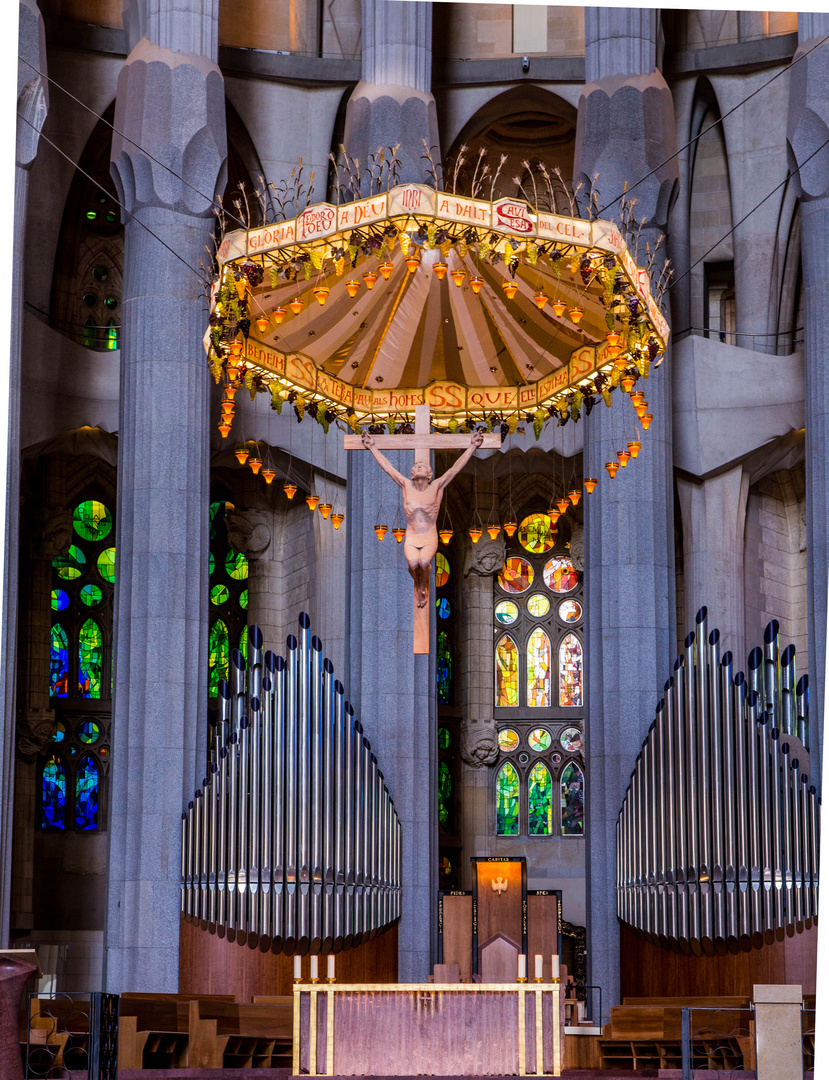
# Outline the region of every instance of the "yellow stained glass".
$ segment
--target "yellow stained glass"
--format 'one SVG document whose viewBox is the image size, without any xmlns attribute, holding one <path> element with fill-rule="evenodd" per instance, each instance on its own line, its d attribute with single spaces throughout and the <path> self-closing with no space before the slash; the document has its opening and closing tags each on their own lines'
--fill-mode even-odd
<svg viewBox="0 0 829 1080">
<path fill-rule="evenodd" d="M 525 592 L 532 584 L 534 577 L 534 572 L 530 563 L 519 556 L 507 559 L 498 578 L 498 584 L 501 589 L 508 593 L 516 594 Z"/>
<path fill-rule="evenodd" d="M 559 706 L 583 706 L 583 652 L 581 644 L 576 636 L 571 633 L 564 638 L 559 648 Z"/>
<path fill-rule="evenodd" d="M 528 610 L 531 615 L 535 617 L 541 617 L 549 613 L 550 607 L 550 603 L 547 597 L 542 594 L 538 593 L 530 597 L 527 603 Z"/>
<path fill-rule="evenodd" d="M 505 634 L 500 640 L 496 649 L 496 706 L 507 707 L 517 707 L 519 703 L 518 696 L 518 651 L 514 641 L 510 636 Z"/>
<path fill-rule="evenodd" d="M 551 703 L 551 649 L 549 637 L 542 629 L 537 628 L 530 637 L 527 647 L 527 703 L 529 707 L 549 707 Z"/>
<path fill-rule="evenodd" d="M 551 550 L 555 545 L 557 537 L 557 528 L 548 515 L 543 513 L 534 513 L 523 519 L 519 527 L 518 534 L 519 541 L 526 550 L 534 554 L 539 554 Z"/>
<path fill-rule="evenodd" d="M 451 572 L 451 567 L 449 561 L 443 553 L 437 552 L 435 559 L 435 584 L 437 588 L 441 588 L 448 582 Z"/>
<path fill-rule="evenodd" d="M 513 729 L 504 729 L 498 732 L 498 744 L 501 751 L 507 753 L 512 752 L 518 746 L 519 740 L 518 734 Z"/>
<path fill-rule="evenodd" d="M 558 593 L 566 593 L 575 588 L 578 583 L 578 574 L 569 558 L 562 555 L 557 555 L 549 559 L 543 570 L 543 579 L 546 586 L 552 591 Z"/>
</svg>

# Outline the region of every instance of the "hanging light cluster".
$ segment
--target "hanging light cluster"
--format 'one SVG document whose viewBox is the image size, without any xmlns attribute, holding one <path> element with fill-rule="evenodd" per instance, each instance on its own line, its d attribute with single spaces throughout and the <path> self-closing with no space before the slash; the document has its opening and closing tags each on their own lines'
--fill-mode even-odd
<svg viewBox="0 0 829 1080">
<path fill-rule="evenodd" d="M 261 475 L 268 486 L 272 484 L 277 474 L 271 458 L 270 449 L 266 447 L 265 456 L 262 458 L 258 440 L 251 443 L 244 443 L 238 446 L 234 452 L 240 466 L 248 466 L 255 475 Z M 338 510 L 336 505 L 321 501 L 318 495 L 308 495 L 305 501 L 312 512 L 318 509 L 323 519 L 331 521 L 335 530 L 339 530 L 345 518 L 344 514 Z M 288 500 L 293 500 L 298 490 L 297 484 L 293 482 L 289 474 L 284 481 L 283 490 Z"/>
</svg>

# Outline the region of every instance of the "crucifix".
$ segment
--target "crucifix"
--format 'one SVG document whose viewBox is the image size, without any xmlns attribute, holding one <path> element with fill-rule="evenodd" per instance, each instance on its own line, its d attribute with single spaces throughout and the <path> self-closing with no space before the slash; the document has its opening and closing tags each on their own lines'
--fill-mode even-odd
<svg viewBox="0 0 829 1080">
<path fill-rule="evenodd" d="M 381 467 L 402 489 L 407 529 L 404 544 L 404 552 L 410 572 L 414 580 L 414 654 L 429 653 L 429 587 L 431 563 L 438 546 L 437 519 L 445 488 L 478 448 L 498 448 L 501 444 L 501 434 L 477 432 L 471 435 L 431 435 L 430 407 L 426 404 L 415 407 L 415 434 L 371 436 L 366 431 L 361 435 L 346 435 L 344 441 L 345 450 L 369 449 Z M 428 454 L 434 449 L 464 449 L 464 453 L 446 473 L 434 480 Z M 398 472 L 381 452 L 381 448 L 390 449 L 414 449 L 415 461 L 410 480 Z"/>
</svg>

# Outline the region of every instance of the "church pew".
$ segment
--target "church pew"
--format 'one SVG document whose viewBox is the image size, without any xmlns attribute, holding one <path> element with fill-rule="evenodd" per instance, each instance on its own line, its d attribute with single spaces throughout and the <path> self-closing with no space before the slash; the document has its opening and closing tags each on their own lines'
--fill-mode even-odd
<svg viewBox="0 0 829 1080">
<path fill-rule="evenodd" d="M 126 994 L 121 997 L 119 1020 L 119 1048 L 118 1069 L 171 1068 L 182 1068 L 188 1065 L 190 1002 L 177 1000 L 173 997 L 157 995 L 148 997 Z"/>
<path fill-rule="evenodd" d="M 190 1002 L 190 1037 L 189 1068 L 264 1068 L 292 1067 L 293 999 L 288 997 L 273 999 L 267 1003 L 259 1001 L 251 1004 L 229 1003 L 203 1000 Z"/>
</svg>

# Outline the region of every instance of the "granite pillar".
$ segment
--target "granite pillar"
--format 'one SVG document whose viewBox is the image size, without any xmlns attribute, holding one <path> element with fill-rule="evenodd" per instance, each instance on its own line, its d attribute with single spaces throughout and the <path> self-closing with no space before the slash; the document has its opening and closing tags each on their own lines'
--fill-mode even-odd
<svg viewBox="0 0 829 1080">
<path fill-rule="evenodd" d="M 20 496 L 20 411 L 23 305 L 22 283 L 29 170 L 37 153 L 39 137 L 48 109 L 48 85 L 35 69 L 45 73 L 47 66 L 44 25 L 36 0 L 19 0 L 19 21 L 17 101 L 13 244 L 13 261 L 15 281 L 18 286 L 13 292 L 11 310 L 10 369 L 8 392 L 8 461 L 5 497 L 2 584 L 2 626 L 0 630 L 0 665 L 3 675 L 3 722 L 0 726 L 0 947 L 7 947 L 10 923 L 12 884 L 12 848 L 14 796 L 18 585 L 20 536 L 19 512 Z"/>
<path fill-rule="evenodd" d="M 153 0 L 146 5 L 146 36 L 133 47 L 118 80 L 111 170 L 126 214 L 122 330 L 118 474 L 111 813 L 104 987 L 113 993 L 128 990 L 172 992 L 178 989 L 180 813 L 202 776 L 195 771 L 206 741 L 209 460 L 208 371 L 201 342 L 204 326 L 203 286 L 197 272 L 213 230 L 212 200 L 223 184 L 226 152 L 223 80 L 216 64 L 218 4 L 213 0 L 195 0 L 186 6 Z"/>
<path fill-rule="evenodd" d="M 435 607 L 430 603 L 430 630 L 432 649 L 429 655 L 413 655 L 413 585 L 402 550 L 390 533 L 379 543 L 373 530 L 381 500 L 389 525 L 399 498 L 399 489 L 381 470 L 368 452 L 354 451 L 348 457 L 347 616 L 345 688 L 383 772 L 402 824 L 402 913 L 399 930 L 399 982 L 423 982 L 431 972 L 437 880 L 436 776 Z M 411 454 L 392 452 L 386 454 L 394 467 L 406 473 L 412 468 Z"/>
<path fill-rule="evenodd" d="M 810 697 L 810 709 L 813 747 L 817 740 L 817 752 L 812 752 L 813 774 L 819 772 L 823 734 L 820 718 L 824 709 L 827 624 L 827 567 L 829 563 L 829 365 L 826 360 L 829 337 L 829 313 L 826 302 L 826 282 L 829 271 L 829 144 L 829 75 L 829 59 L 825 45 L 801 60 L 801 52 L 814 47 L 818 39 L 829 33 L 829 15 L 814 12 L 799 15 L 799 47 L 791 73 L 788 127 L 790 166 L 799 169 L 793 176 L 799 187 L 801 223 L 802 290 L 804 318 L 807 544 L 807 582 Z"/>
<path fill-rule="evenodd" d="M 654 420 L 647 433 L 638 428 L 643 446 L 638 458 L 611 480 L 604 467 L 631 436 L 637 424 L 630 405 L 618 391 L 609 410 L 600 402 L 585 420 L 585 475 L 601 478 L 595 493 L 585 496 L 586 570 L 586 620 L 587 906 L 589 982 L 600 985 L 608 1006 L 620 1003 L 619 936 L 615 907 L 615 824 L 627 781 L 669 669 L 675 634 L 675 603 L 670 365 L 668 360 L 643 384 Z M 589 80 L 579 101 L 575 180 L 589 183 L 597 173 L 601 205 L 612 204 L 605 217 L 617 212 L 625 181 L 632 185 L 656 167 L 656 173 L 636 188 L 635 218 L 645 221 L 639 251 L 647 240 L 653 249 L 666 224 L 677 185 L 677 163 L 661 164 L 677 148 L 670 92 L 656 65 L 657 11 L 605 8 L 586 11 L 586 68 Z"/>
</svg>

